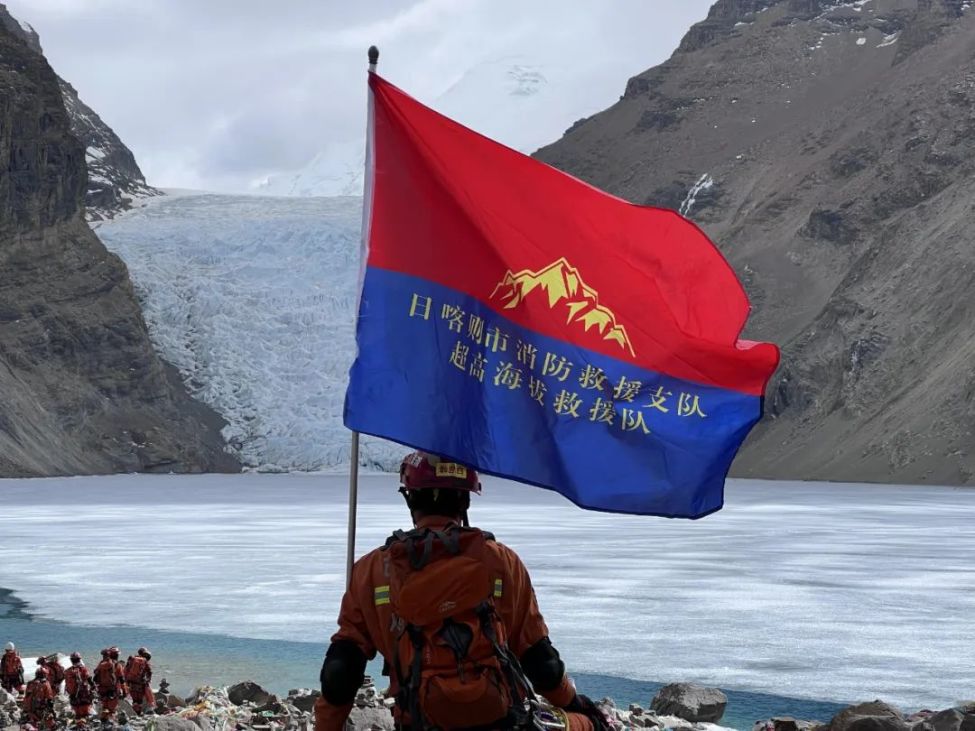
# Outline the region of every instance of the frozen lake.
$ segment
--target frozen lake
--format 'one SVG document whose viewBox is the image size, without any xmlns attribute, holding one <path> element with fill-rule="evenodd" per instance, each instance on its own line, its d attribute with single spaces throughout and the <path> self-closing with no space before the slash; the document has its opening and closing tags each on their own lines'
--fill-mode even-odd
<svg viewBox="0 0 975 731">
<path fill-rule="evenodd" d="M 584 513 L 554 494 L 489 478 L 472 511 L 472 520 L 520 552 L 532 574 L 542 610 L 570 670 L 656 681 L 687 680 L 803 698 L 857 700 L 880 697 L 910 709 L 948 706 L 975 691 L 975 489 L 731 481 L 725 510 L 698 522 Z M 12 589 L 41 617 L 94 626 L 125 624 L 156 629 L 325 644 L 332 630 L 345 575 L 346 478 L 342 476 L 254 475 L 235 476 L 128 476 L 0 481 L 0 586 Z M 364 476 L 359 515 L 359 555 L 408 522 L 392 476 Z"/>
</svg>

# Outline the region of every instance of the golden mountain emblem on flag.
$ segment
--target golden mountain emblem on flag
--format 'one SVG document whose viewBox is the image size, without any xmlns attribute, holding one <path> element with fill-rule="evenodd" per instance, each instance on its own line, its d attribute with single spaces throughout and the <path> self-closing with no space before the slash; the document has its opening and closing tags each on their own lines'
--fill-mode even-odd
<svg viewBox="0 0 975 731">
<path fill-rule="evenodd" d="M 579 323 L 586 332 L 595 327 L 604 340 L 615 342 L 635 356 L 633 348 L 624 326 L 618 324 L 614 313 L 608 308 L 599 304 L 598 293 L 584 283 L 579 272 L 565 258 L 561 258 L 540 271 L 523 270 L 514 274 L 509 269 L 491 294 L 491 299 L 498 299 L 504 302 L 504 309 L 513 309 L 522 304 L 528 296 L 535 292 L 546 295 L 549 308 L 564 307 L 567 313 L 566 324 Z"/>
</svg>

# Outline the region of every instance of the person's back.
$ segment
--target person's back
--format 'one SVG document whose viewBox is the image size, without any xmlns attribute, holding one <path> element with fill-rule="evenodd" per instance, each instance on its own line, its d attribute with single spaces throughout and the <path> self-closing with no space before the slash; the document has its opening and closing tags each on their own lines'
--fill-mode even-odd
<svg viewBox="0 0 975 731">
<path fill-rule="evenodd" d="M 101 719 L 106 722 L 113 717 L 118 706 L 120 698 L 124 696 L 122 681 L 117 661 L 117 648 L 102 649 L 102 659 L 95 668 L 94 677 L 101 707 Z M 112 650 L 115 650 L 115 658 L 112 657 Z"/>
<path fill-rule="evenodd" d="M 136 655 L 128 658 L 125 667 L 125 679 L 132 702 L 133 708 L 140 716 L 146 708 L 151 708 L 155 701 L 150 686 L 152 671 L 150 663 L 151 655 L 146 647 L 140 647 Z"/>
<path fill-rule="evenodd" d="M 6 646 L 3 654 L 0 658 L 0 687 L 9 692 L 22 692 L 24 680 L 23 674 L 24 670 L 21 658 L 12 642 L 8 642 Z"/>
<path fill-rule="evenodd" d="M 357 561 L 341 608 L 338 631 L 333 637 L 322 668 L 322 697 L 316 705 L 316 731 L 340 731 L 349 713 L 369 659 L 378 652 L 386 659 L 398 726 L 411 729 L 512 728 L 529 727 L 532 722 L 530 700 L 538 692 L 556 707 L 583 713 L 567 713 L 565 720 L 574 729 L 590 729 L 602 719 L 589 700 L 576 693 L 550 640 L 526 568 L 515 552 L 476 528 L 465 527 L 470 493 L 481 489 L 473 470 L 417 452 L 406 459 L 401 470 L 401 488 L 414 520 L 415 530 L 395 533 L 385 544 Z"/>
<path fill-rule="evenodd" d="M 118 685 L 114 662 L 109 658 L 106 654 L 96 667 L 94 677 L 97 689 L 101 696 L 113 696 L 117 694 Z"/>
<path fill-rule="evenodd" d="M 79 657 L 78 662 L 70 667 L 65 671 L 65 689 L 72 704 L 85 703 L 90 703 L 92 699 L 92 682 L 91 677 L 86 666 L 82 665 Z"/>
<path fill-rule="evenodd" d="M 43 665 L 48 673 L 48 680 L 52 688 L 56 694 L 60 692 L 60 688 L 65 678 L 65 671 L 56 654 L 42 658 L 44 661 Z"/>
<path fill-rule="evenodd" d="M 28 719 L 36 723 L 53 709 L 53 702 L 55 695 L 48 680 L 46 671 L 42 668 L 38 668 L 34 679 L 30 681 L 27 685 L 24 697 L 23 708 L 28 715 Z"/>
</svg>

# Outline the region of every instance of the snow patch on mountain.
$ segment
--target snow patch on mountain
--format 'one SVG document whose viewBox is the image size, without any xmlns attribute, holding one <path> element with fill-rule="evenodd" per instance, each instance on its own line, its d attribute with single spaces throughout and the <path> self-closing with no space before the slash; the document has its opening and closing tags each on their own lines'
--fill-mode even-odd
<svg viewBox="0 0 975 731">
<path fill-rule="evenodd" d="M 97 232 L 108 248 L 122 257 L 130 269 L 155 346 L 162 356 L 178 368 L 192 394 L 219 412 L 229 423 L 223 434 L 246 466 L 267 471 L 324 470 L 348 464 L 350 436 L 342 424 L 343 399 L 354 350 L 354 327 L 358 277 L 361 198 L 279 198 L 182 193 L 144 201 L 143 206 L 97 226 Z M 362 438 L 362 464 L 385 469 L 397 463 L 403 448 L 379 440 Z"/>
</svg>

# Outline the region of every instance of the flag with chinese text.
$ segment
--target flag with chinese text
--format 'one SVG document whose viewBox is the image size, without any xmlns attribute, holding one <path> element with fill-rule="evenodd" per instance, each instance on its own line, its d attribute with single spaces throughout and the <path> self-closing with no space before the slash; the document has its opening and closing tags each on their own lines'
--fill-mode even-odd
<svg viewBox="0 0 975 731">
<path fill-rule="evenodd" d="M 726 475 L 739 446 L 762 414 L 763 393 L 780 355 L 774 345 L 739 340 L 749 311 L 748 299 L 732 269 L 700 229 L 673 211 L 632 205 L 480 135 L 431 110 L 371 72 L 370 128 L 363 235 L 363 273 L 357 327 L 357 356 L 351 370 L 344 417 L 348 428 L 437 453 L 496 475 L 556 490 L 583 508 L 693 519 L 721 509 Z"/>
</svg>

